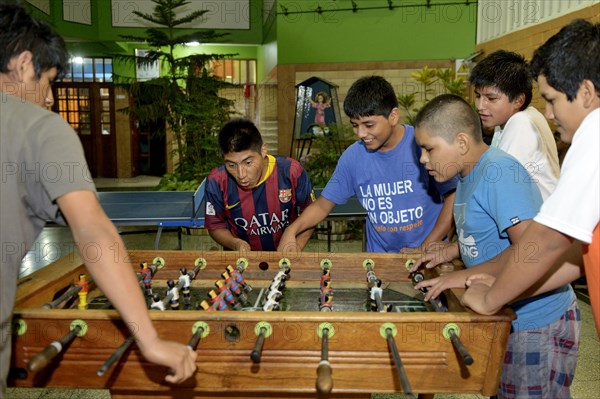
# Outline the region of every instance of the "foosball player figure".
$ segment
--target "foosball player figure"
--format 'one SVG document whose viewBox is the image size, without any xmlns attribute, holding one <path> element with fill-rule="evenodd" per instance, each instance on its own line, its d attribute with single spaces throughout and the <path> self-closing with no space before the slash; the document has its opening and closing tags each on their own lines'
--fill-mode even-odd
<svg viewBox="0 0 600 399">
<path fill-rule="evenodd" d="M 374 284 L 370 289 L 371 310 L 373 311 L 377 311 L 377 304 L 376 297 L 379 296 L 379 297 L 382 302 L 383 298 L 383 289 L 381 288 L 382 282 L 380 279 L 377 279 Z"/>
<path fill-rule="evenodd" d="M 177 285 L 173 280 L 169 279 L 167 282 L 168 289 L 167 290 L 167 296 L 171 295 L 170 304 L 170 308 L 173 310 L 178 310 L 179 308 L 179 289 Z"/>
<path fill-rule="evenodd" d="M 245 281 L 243 277 L 242 272 L 236 269 L 233 266 L 229 265 L 226 268 L 226 269 L 230 275 L 242 288 L 245 292 L 249 292 L 252 291 L 252 287 L 248 285 Z"/>
<path fill-rule="evenodd" d="M 274 281 L 279 281 L 286 282 L 289 278 L 289 276 L 291 269 L 289 266 L 285 266 L 284 268 L 277 273 L 273 280 Z"/>
<path fill-rule="evenodd" d="M 140 265 L 142 280 L 143 283 L 145 287 L 145 294 L 150 296 L 152 293 L 151 283 L 152 279 L 152 272 L 150 268 L 149 267 L 147 262 L 141 262 Z"/>
<path fill-rule="evenodd" d="M 231 291 L 222 280 L 216 280 L 215 285 L 219 291 L 219 295 L 223 297 L 229 304 L 231 304 L 234 310 L 240 310 L 241 306 L 235 299 L 232 292 Z"/>
<path fill-rule="evenodd" d="M 152 296 L 152 304 L 150 305 L 150 309 L 154 309 L 158 310 L 163 311 L 165 310 L 165 306 L 163 302 L 157 293 L 154 293 Z"/>
<path fill-rule="evenodd" d="M 274 290 L 276 290 L 282 292 L 285 287 L 285 281 L 277 280 L 279 281 L 273 281 L 268 288 L 269 291 Z"/>
<path fill-rule="evenodd" d="M 276 296 L 270 299 L 269 298 L 263 306 L 263 311 L 276 311 L 280 309 L 279 300 L 279 299 L 281 299 Z"/>
<path fill-rule="evenodd" d="M 333 301 L 333 293 L 327 293 L 323 295 L 323 296 L 319 307 L 320 311 L 332 311 Z"/>
<path fill-rule="evenodd" d="M 89 290 L 89 285 L 85 274 L 81 274 L 80 273 L 78 282 L 76 284 L 81 287 L 79 291 L 78 292 L 79 300 L 78 309 L 87 309 L 88 306 L 87 301 L 87 297 Z"/>
<path fill-rule="evenodd" d="M 280 301 L 283 295 L 282 292 L 281 292 L 277 290 L 270 290 L 267 295 L 266 300 L 267 303 L 270 300 L 274 300 L 278 302 Z"/>
<path fill-rule="evenodd" d="M 320 287 L 323 288 L 323 287 L 326 283 L 326 282 L 331 280 L 330 273 L 331 269 L 327 267 L 326 266 L 323 270 L 323 274 L 320 281 Z"/>
<path fill-rule="evenodd" d="M 332 295 L 331 281 L 330 280 L 326 280 L 321 288 L 319 302 L 321 306 L 325 301 L 325 296 L 328 295 Z"/>
<path fill-rule="evenodd" d="M 185 267 L 181 267 L 180 270 L 179 282 L 182 288 L 181 291 L 183 297 L 183 301 L 184 305 L 189 305 L 191 301 L 190 293 L 191 277 Z"/>
<path fill-rule="evenodd" d="M 221 274 L 221 276 L 225 282 L 226 285 L 232 293 L 236 296 L 237 296 L 239 303 L 243 303 L 247 301 L 247 297 L 241 290 L 241 288 L 237 281 L 231 277 L 227 271 L 226 271 Z"/>
<path fill-rule="evenodd" d="M 210 306 L 206 300 L 202 300 L 200 303 L 200 306 L 203 310 L 208 311 L 212 311 L 215 309 L 211 306 Z"/>
<path fill-rule="evenodd" d="M 229 309 L 226 301 L 222 294 L 217 295 L 217 294 L 214 290 L 210 290 L 208 294 L 210 298 L 212 303 L 211 307 L 215 310 L 222 311 L 228 311 Z"/>
</svg>

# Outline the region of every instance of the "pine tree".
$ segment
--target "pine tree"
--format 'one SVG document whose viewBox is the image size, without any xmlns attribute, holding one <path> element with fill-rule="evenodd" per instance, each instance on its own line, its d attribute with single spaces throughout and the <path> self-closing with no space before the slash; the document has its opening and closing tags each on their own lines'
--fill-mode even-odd
<svg viewBox="0 0 600 399">
<path fill-rule="evenodd" d="M 201 17 L 209 10 L 198 10 L 177 18 L 177 10 L 189 4 L 190 0 L 151 0 L 155 5 L 152 15 L 134 11 L 136 16 L 157 26 L 145 30 L 145 36 L 123 35 L 124 40 L 147 43 L 150 49 L 144 57 L 132 56 L 118 56 L 119 59 L 145 66 L 151 65 L 158 61 L 164 73 L 158 78 L 140 82 L 134 81 L 126 84 L 128 91 L 134 99 L 127 112 L 142 124 L 164 120 L 173 137 L 174 156 L 177 162 L 176 173 L 178 180 L 200 180 L 214 167 L 221 163 L 221 157 L 217 144 L 217 133 L 232 113 L 233 101 L 220 97 L 219 90 L 231 85 L 210 74 L 211 64 L 215 61 L 236 55 L 234 54 L 195 54 L 179 58 L 175 57 L 175 49 L 191 42 L 214 42 L 226 35 L 216 33 L 212 30 L 197 30 L 190 34 L 178 33 L 176 29 Z"/>
</svg>

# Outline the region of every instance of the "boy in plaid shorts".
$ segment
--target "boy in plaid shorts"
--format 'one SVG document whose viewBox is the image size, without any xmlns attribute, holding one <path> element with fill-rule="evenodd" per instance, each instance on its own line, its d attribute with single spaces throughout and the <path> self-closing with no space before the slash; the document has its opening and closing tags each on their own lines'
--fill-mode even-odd
<svg viewBox="0 0 600 399">
<path fill-rule="evenodd" d="M 444 289 L 462 287 L 469 276 L 480 273 L 500 274 L 499 262 L 489 262 L 512 255 L 512 248 L 523 240 L 523 233 L 532 222 L 542 203 L 540 191 L 525 169 L 516 158 L 494 147 L 488 147 L 483 141 L 479 118 L 466 101 L 456 95 L 441 95 L 430 101 L 417 115 L 415 123 L 415 137 L 422 150 L 421 161 L 432 176 L 441 183 L 459 174 L 454 206 L 454 217 L 458 238 L 455 250 L 465 264 L 466 269 L 419 283 L 415 288 L 430 287 L 425 299 L 437 295 Z M 513 322 L 505 356 L 498 398 L 567 398 L 577 363 L 580 329 L 579 311 L 573 290 L 570 285 L 564 284 L 551 291 L 535 296 L 527 295 L 509 304 L 518 316 Z"/>
</svg>

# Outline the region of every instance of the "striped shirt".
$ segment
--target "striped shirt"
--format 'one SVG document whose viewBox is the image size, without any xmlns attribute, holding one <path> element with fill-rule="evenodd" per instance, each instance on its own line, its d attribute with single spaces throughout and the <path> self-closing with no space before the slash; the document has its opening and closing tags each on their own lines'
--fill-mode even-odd
<svg viewBox="0 0 600 399">
<path fill-rule="evenodd" d="M 266 176 L 253 190 L 243 190 L 238 187 L 234 178 L 228 174 L 223 164 L 212 170 L 207 179 L 206 192 L 205 227 L 209 230 L 228 229 L 234 237 L 240 238 L 248 242 L 253 251 L 275 251 L 285 228 L 294 221 L 303 210 L 315 200 L 310 180 L 306 172 L 298 161 L 287 157 L 267 155 L 269 166 Z"/>
</svg>

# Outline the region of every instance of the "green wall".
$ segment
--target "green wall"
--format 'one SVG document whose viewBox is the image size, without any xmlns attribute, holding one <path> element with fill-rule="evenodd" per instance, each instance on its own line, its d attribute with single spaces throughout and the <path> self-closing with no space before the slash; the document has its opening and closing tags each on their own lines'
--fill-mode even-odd
<svg viewBox="0 0 600 399">
<path fill-rule="evenodd" d="M 83 11 L 89 13 L 92 23 L 91 25 L 71 22 L 63 20 L 63 0 L 52 0 L 50 4 L 50 15 L 47 15 L 30 5 L 27 6 L 34 16 L 50 23 L 62 36 L 66 38 L 70 49 L 75 49 L 79 52 L 84 52 L 88 49 L 94 52 L 80 55 L 93 56 L 108 55 L 115 52 L 124 51 L 128 46 L 123 41 L 122 35 L 130 35 L 143 36 L 145 29 L 141 28 L 112 27 L 113 18 L 126 18 L 122 11 L 111 11 L 111 0 L 91 0 L 91 6 L 89 10 Z M 219 41 L 225 44 L 245 44 L 260 45 L 262 41 L 262 10 L 263 0 L 250 0 L 249 16 L 250 20 L 250 30 L 218 30 L 214 32 L 228 34 Z M 180 29 L 178 33 L 186 34 L 195 32 L 194 30 Z M 131 2 L 133 8 L 136 2 Z M 247 17 L 246 13 L 240 17 Z M 226 51 L 236 53 L 240 51 Z"/>
<path fill-rule="evenodd" d="M 473 52 L 476 41 L 476 24 L 477 6 L 473 0 L 467 5 L 465 0 L 431 0 L 429 9 L 425 5 L 427 0 L 414 0 L 409 3 L 422 5 L 388 10 L 386 0 L 355 0 L 358 9 L 353 13 L 351 0 L 343 0 L 320 2 L 323 11 L 320 15 L 314 11 L 317 1 L 297 1 L 279 0 L 277 25 L 278 64 L 321 63 L 441 59 L 464 58 Z M 392 5 L 406 5 L 407 1 L 393 0 Z M 287 8 L 288 15 L 283 15 L 282 6 Z M 380 9 L 365 9 L 371 7 Z"/>
<path fill-rule="evenodd" d="M 277 43 L 277 16 L 275 11 L 271 10 L 269 17 L 263 27 L 263 41 L 259 53 L 259 65 L 261 66 L 258 72 L 258 81 L 263 82 L 267 76 L 277 65 L 278 44 Z"/>
<path fill-rule="evenodd" d="M 217 53 L 237 53 L 236 58 L 256 58 L 259 83 L 279 64 L 329 63 L 445 59 L 465 58 L 474 51 L 476 39 L 477 0 L 391 0 L 396 9 L 388 10 L 388 0 L 354 0 L 358 10 L 352 12 L 352 0 L 277 0 L 275 7 L 276 13 L 263 22 L 262 9 L 264 0 L 251 0 L 251 29 L 243 31 L 229 30 L 224 44 L 235 43 L 243 46 L 232 45 L 196 47 L 193 51 Z M 90 12 L 93 24 L 89 25 L 67 22 L 62 19 L 62 0 L 51 1 L 51 15 L 47 16 L 34 9 L 36 16 L 48 20 L 68 41 L 69 49 L 81 56 L 99 56 L 122 52 L 132 53 L 134 46 L 123 42 L 120 34 L 143 35 L 143 29 L 133 28 L 112 28 L 112 14 L 109 0 L 91 0 L 92 6 Z M 323 8 L 320 14 L 314 10 L 319 5 Z M 286 16 L 283 12 L 284 7 L 289 12 Z"/>
</svg>

